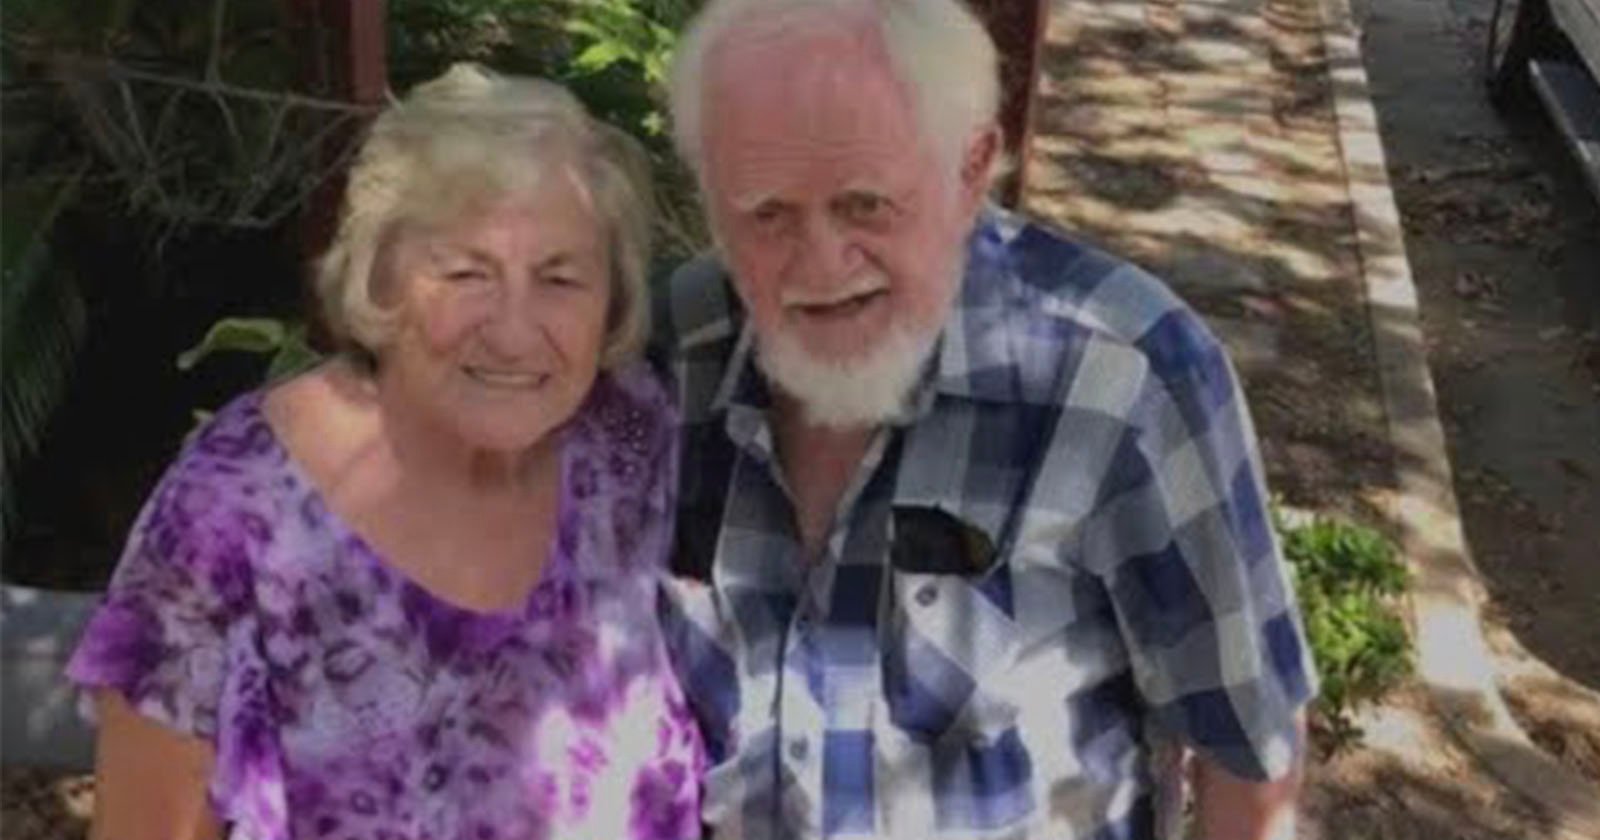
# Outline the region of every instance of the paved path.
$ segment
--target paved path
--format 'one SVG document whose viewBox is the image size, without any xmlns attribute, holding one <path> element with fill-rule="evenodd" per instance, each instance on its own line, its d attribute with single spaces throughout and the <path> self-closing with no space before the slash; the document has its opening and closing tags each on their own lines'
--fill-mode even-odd
<svg viewBox="0 0 1600 840">
<path fill-rule="evenodd" d="M 1359 261 L 1315 6 L 1300 0 L 1096 0 L 1058 3 L 1050 20 L 1027 204 L 1032 210 L 1157 271 L 1206 314 L 1230 348 L 1252 390 L 1253 408 L 1264 428 L 1281 430 L 1264 443 L 1273 486 L 1296 503 L 1357 514 L 1382 507 L 1375 493 L 1390 485 L 1386 433 L 1363 311 L 1349 302 L 1361 300 Z"/>
<path fill-rule="evenodd" d="M 1205 315 L 1235 356 L 1259 422 L 1270 481 L 1293 504 L 1389 524 L 1418 573 L 1413 600 L 1421 683 L 1447 730 L 1499 782 L 1544 807 L 1548 837 L 1600 837 L 1600 810 L 1591 785 L 1535 748 L 1505 710 L 1478 626 L 1482 589 L 1465 546 L 1416 310 L 1416 296 L 1354 29 L 1341 0 L 1093 0 L 1057 0 L 1047 34 L 1026 208 L 1158 272 Z"/>
</svg>

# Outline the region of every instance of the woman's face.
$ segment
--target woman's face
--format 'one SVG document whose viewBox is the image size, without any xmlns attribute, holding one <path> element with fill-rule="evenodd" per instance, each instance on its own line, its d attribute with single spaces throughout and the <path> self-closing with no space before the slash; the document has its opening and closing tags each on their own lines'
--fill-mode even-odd
<svg viewBox="0 0 1600 840">
<path fill-rule="evenodd" d="M 478 206 L 442 225 L 398 230 L 386 247 L 376 296 L 399 311 L 398 332 L 379 352 L 378 380 L 392 406 L 415 414 L 410 419 L 455 436 L 471 449 L 511 452 L 534 445 L 570 418 L 585 398 L 598 372 L 611 296 L 610 269 L 605 234 L 579 187 L 565 169 L 553 167 L 532 195 Z"/>
</svg>

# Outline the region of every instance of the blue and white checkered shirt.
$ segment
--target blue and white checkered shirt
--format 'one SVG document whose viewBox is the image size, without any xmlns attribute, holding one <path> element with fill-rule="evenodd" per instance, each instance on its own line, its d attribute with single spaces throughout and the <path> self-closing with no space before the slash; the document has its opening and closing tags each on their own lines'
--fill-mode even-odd
<svg viewBox="0 0 1600 840">
<path fill-rule="evenodd" d="M 703 816 L 719 838 L 1152 838 L 1156 833 L 1158 746 L 1183 743 L 1242 777 L 1263 779 L 1284 774 L 1297 753 L 1294 712 L 1315 693 L 1313 670 L 1268 516 L 1253 429 L 1225 353 L 1196 315 L 1146 272 L 990 209 L 974 228 L 962 290 L 907 421 L 880 430 L 843 501 L 822 559 L 804 560 L 766 419 L 767 391 L 752 362 L 752 335 L 720 266 L 705 260 L 681 269 L 657 308 L 666 362 L 676 377 L 685 425 L 676 579 L 663 608 L 669 637 L 711 754 Z"/>
</svg>

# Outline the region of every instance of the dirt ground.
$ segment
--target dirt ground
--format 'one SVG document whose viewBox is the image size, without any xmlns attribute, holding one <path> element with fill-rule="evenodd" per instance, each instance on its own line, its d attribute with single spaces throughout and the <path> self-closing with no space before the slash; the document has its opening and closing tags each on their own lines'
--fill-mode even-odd
<svg viewBox="0 0 1600 840">
<path fill-rule="evenodd" d="M 1338 143 L 1317 0 L 1106 0 L 1069 2 L 1054 5 L 1028 207 L 1066 228 L 1158 271 L 1206 315 L 1233 351 L 1251 401 L 1273 490 L 1289 505 L 1385 525 L 1382 500 L 1395 488 Z M 1537 745 L 1600 782 L 1600 629 L 1600 257 L 1600 214 L 1537 113 L 1502 116 L 1484 99 L 1477 67 L 1491 0 L 1358 0 L 1353 9 L 1415 278 L 1467 538 L 1491 596 L 1487 630 L 1508 702 Z M 1409 686 L 1367 714 L 1361 747 L 1312 762 L 1302 836 L 1311 840 L 1477 840 L 1550 837 L 1552 820 L 1509 794 L 1448 736 L 1419 686 Z"/>
<path fill-rule="evenodd" d="M 33 769 L 7 768 L 0 772 L 0 833 L 7 840 L 82 840 L 87 834 L 88 824 L 93 808 L 93 778 L 79 774 L 65 774 Z"/>
<path fill-rule="evenodd" d="M 1541 114 L 1532 108 L 1496 113 L 1481 94 L 1482 45 L 1492 5 L 1488 0 L 1385 0 L 1355 7 L 1365 33 L 1364 51 L 1421 302 L 1424 328 L 1468 543 L 1490 593 L 1488 638 L 1500 660 L 1501 683 L 1509 704 L 1536 743 L 1600 784 L 1600 554 L 1600 207 L 1582 188 L 1579 174 Z"/>
</svg>

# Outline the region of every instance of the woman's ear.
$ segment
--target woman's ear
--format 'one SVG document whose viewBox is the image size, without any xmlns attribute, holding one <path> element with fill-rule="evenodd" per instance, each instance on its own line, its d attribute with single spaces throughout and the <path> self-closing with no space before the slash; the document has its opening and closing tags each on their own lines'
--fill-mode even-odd
<svg viewBox="0 0 1600 840">
<path fill-rule="evenodd" d="M 976 213 L 988 192 L 993 171 L 1000 151 L 1002 136 L 999 127 L 993 123 L 988 123 L 973 132 L 962 152 L 959 174 L 961 202 L 963 211 L 969 214 Z"/>
</svg>

